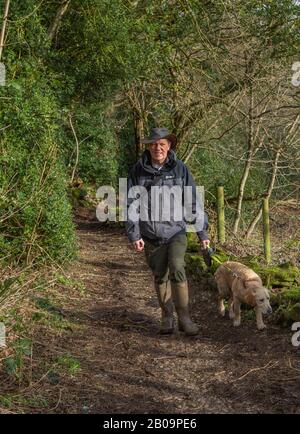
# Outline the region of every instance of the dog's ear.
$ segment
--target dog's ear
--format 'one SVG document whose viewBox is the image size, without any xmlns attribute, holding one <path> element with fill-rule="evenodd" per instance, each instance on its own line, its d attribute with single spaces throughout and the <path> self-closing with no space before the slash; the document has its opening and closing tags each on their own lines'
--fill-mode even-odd
<svg viewBox="0 0 300 434">
<path fill-rule="evenodd" d="M 260 282 L 255 279 L 250 279 L 252 280 L 244 281 L 244 285 L 246 289 L 253 291 L 255 291 L 260 285 L 261 287 Z"/>
<path fill-rule="evenodd" d="M 245 297 L 246 303 L 253 307 L 256 306 L 256 292 L 253 290 L 249 290 L 246 295 Z"/>
</svg>

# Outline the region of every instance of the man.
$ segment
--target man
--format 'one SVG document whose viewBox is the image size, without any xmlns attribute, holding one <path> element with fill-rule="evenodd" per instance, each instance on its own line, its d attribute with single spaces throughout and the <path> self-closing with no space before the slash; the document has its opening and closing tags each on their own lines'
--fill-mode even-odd
<svg viewBox="0 0 300 434">
<path fill-rule="evenodd" d="M 184 331 L 186 335 L 196 335 L 199 330 L 198 326 L 191 320 L 189 312 L 189 298 L 184 259 L 187 247 L 186 222 L 185 218 L 175 219 L 174 214 L 178 209 L 182 210 L 182 199 L 184 202 L 184 187 L 192 187 L 193 211 L 195 211 L 196 199 L 196 187 L 193 179 L 187 167 L 182 161 L 178 160 L 174 151 L 177 140 L 175 134 L 170 134 L 166 128 L 153 128 L 149 137 L 142 141 L 148 146 L 139 160 L 130 171 L 128 181 L 128 211 L 133 202 L 139 199 L 139 206 L 134 219 L 132 213 L 128 212 L 126 226 L 126 232 L 129 239 L 133 244 L 136 252 L 141 252 L 145 249 L 146 260 L 154 275 L 154 283 L 162 315 L 160 333 L 165 334 L 171 334 L 174 330 L 173 303 L 174 302 L 178 320 L 178 327 L 180 331 Z M 159 209 L 158 215 L 156 208 L 165 208 L 162 204 L 164 195 L 155 197 L 159 200 L 153 201 L 155 188 L 170 188 L 175 187 L 180 188 L 181 196 L 180 207 L 171 204 L 171 213 L 168 219 L 161 218 L 164 210 Z M 201 223 L 197 230 L 198 237 L 204 249 L 210 245 L 207 234 L 208 222 L 206 215 L 203 210 Z M 140 218 L 142 213 L 144 218 Z"/>
</svg>

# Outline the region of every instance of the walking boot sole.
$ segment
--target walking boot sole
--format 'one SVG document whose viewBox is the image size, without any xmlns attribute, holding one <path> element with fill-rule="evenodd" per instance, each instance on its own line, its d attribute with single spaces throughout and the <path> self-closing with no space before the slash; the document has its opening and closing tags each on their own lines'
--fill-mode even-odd
<svg viewBox="0 0 300 434">
<path fill-rule="evenodd" d="M 174 329 L 168 329 L 166 330 L 160 330 L 159 334 L 162 335 L 170 335 L 174 333 Z"/>
<path fill-rule="evenodd" d="M 165 326 L 161 325 L 160 332 L 158 332 L 162 335 L 169 335 L 174 333 L 175 329 L 175 323 L 174 318 L 173 320 L 166 324 Z M 170 327 L 167 327 L 168 326 Z"/>
<path fill-rule="evenodd" d="M 189 332 L 185 331 L 185 330 L 181 324 L 178 324 L 178 329 L 180 332 L 184 332 L 187 336 L 194 336 L 198 334 L 199 334 L 199 329 L 196 330 L 192 332 Z"/>
</svg>

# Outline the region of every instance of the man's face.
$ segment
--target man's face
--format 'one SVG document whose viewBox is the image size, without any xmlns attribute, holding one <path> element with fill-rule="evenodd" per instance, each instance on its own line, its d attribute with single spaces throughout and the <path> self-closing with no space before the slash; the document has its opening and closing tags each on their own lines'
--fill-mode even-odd
<svg viewBox="0 0 300 434">
<path fill-rule="evenodd" d="M 166 139 L 160 139 L 156 141 L 156 142 L 149 145 L 149 149 L 151 156 L 152 160 L 156 163 L 157 163 L 161 164 L 162 163 L 166 160 L 168 152 L 171 146 L 170 142 Z"/>
</svg>

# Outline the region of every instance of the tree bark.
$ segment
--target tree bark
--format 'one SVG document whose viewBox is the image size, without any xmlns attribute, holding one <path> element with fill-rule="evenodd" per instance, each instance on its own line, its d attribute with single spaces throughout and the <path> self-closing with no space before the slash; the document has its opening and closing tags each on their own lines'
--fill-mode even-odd
<svg viewBox="0 0 300 434">
<path fill-rule="evenodd" d="M 5 32 L 7 23 L 8 15 L 9 12 L 10 0 L 6 0 L 4 8 L 4 13 L 2 26 L 1 30 L 0 41 L 0 61 L 1 61 L 4 45 Z"/>
<path fill-rule="evenodd" d="M 50 40 L 53 40 L 56 34 L 60 23 L 70 4 L 70 1 L 72 0 L 64 0 L 60 6 L 58 10 L 54 20 L 52 24 L 49 28 L 48 31 L 48 35 Z"/>
<path fill-rule="evenodd" d="M 218 239 L 220 243 L 225 243 L 225 220 L 224 199 L 224 187 L 222 186 L 217 186 L 217 201 L 218 205 L 217 207 L 218 225 L 217 223 L 218 231 Z"/>
<path fill-rule="evenodd" d="M 269 201 L 266 197 L 263 201 L 262 209 L 263 215 L 263 225 L 264 245 L 264 252 L 266 263 L 269 264 L 271 260 L 271 252 L 270 231 L 269 210 Z"/>
<path fill-rule="evenodd" d="M 254 149 L 253 120 L 253 108 L 254 104 L 253 89 L 252 82 L 250 85 L 250 102 L 248 116 L 248 142 L 247 157 L 243 172 L 242 177 L 240 181 L 238 195 L 238 201 L 236 209 L 236 214 L 233 229 L 233 233 L 237 234 L 241 217 L 242 204 L 244 195 L 245 186 L 250 172 L 250 168 L 251 168 Z"/>
<path fill-rule="evenodd" d="M 77 169 L 79 158 L 79 142 L 77 136 L 72 120 L 72 116 L 70 113 L 69 117 L 69 121 L 72 132 L 73 133 L 76 145 L 76 157 L 75 162 L 72 173 L 70 183 L 72 184 L 74 180 L 76 171 Z"/>
<path fill-rule="evenodd" d="M 142 150 L 142 144 L 141 142 L 144 137 L 144 123 L 140 112 L 133 109 L 134 127 L 135 143 L 135 147 L 136 159 L 138 159 Z"/>
<path fill-rule="evenodd" d="M 147 117 L 145 105 L 144 91 L 144 87 L 143 83 L 135 85 L 134 83 L 127 91 L 126 94 L 127 95 L 132 112 L 134 128 L 135 146 L 135 150 L 136 158 L 139 158 L 141 152 L 143 148 L 142 141 L 144 137 L 144 131 L 145 121 Z"/>
</svg>

